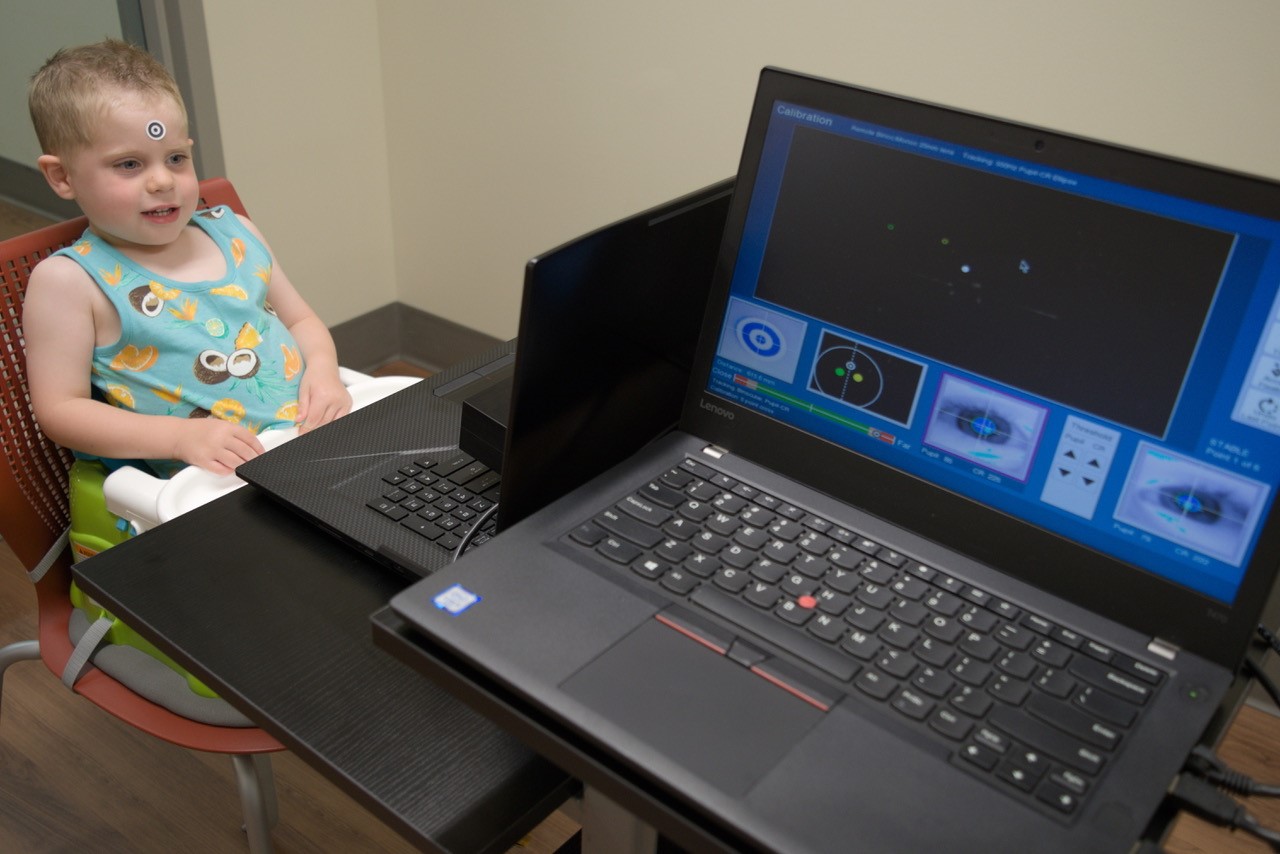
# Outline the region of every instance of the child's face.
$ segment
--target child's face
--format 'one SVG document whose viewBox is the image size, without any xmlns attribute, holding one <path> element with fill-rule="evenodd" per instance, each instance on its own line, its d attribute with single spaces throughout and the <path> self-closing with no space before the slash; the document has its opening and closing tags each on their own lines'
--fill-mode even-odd
<svg viewBox="0 0 1280 854">
<path fill-rule="evenodd" d="M 198 206 L 199 189 L 191 158 L 192 141 L 187 136 L 186 122 L 178 105 L 168 98 L 123 94 L 94 128 L 92 144 L 61 158 L 73 196 L 97 234 L 116 246 L 155 247 L 171 244 L 179 236 Z"/>
</svg>

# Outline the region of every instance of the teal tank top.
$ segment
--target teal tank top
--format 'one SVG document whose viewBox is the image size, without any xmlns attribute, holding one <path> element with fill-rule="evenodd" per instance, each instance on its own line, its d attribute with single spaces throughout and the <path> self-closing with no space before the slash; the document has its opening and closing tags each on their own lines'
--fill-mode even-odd
<svg viewBox="0 0 1280 854">
<path fill-rule="evenodd" d="M 101 397 L 113 405 L 145 414 L 192 418 L 213 417 L 244 425 L 254 432 L 292 425 L 297 411 L 299 383 L 304 367 L 298 346 L 265 297 L 273 268 L 269 251 L 226 206 L 198 212 L 191 221 L 217 244 L 226 262 L 226 273 L 219 280 L 193 283 L 173 281 L 144 269 L 88 230 L 75 244 L 58 252 L 80 263 L 111 301 L 120 316 L 122 333 L 117 343 L 94 349 L 91 382 Z M 167 477 L 186 465 L 178 460 L 146 460 L 157 473 Z"/>
</svg>

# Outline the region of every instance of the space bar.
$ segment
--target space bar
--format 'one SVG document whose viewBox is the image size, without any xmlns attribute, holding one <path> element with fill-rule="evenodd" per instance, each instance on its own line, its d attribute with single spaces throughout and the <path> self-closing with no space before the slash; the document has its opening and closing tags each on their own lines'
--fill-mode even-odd
<svg viewBox="0 0 1280 854">
<path fill-rule="evenodd" d="M 858 665 L 850 659 L 782 622 L 767 612 L 760 611 L 711 587 L 701 586 L 689 597 L 692 602 L 790 653 L 841 680 L 848 681 L 858 672 Z"/>
</svg>

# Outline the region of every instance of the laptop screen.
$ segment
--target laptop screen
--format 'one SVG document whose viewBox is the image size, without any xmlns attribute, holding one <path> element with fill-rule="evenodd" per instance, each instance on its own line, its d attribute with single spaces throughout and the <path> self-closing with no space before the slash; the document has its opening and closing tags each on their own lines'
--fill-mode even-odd
<svg viewBox="0 0 1280 854">
<path fill-rule="evenodd" d="M 743 225 L 719 339 L 704 388 L 715 395 L 1222 602 L 1233 602 L 1280 478 L 1280 222 L 1195 195 L 1168 192 L 1168 184 L 1088 171 L 1088 161 L 1039 155 L 1042 139 L 1019 151 L 998 140 L 941 137 L 910 127 L 828 112 L 774 100 Z"/>
</svg>

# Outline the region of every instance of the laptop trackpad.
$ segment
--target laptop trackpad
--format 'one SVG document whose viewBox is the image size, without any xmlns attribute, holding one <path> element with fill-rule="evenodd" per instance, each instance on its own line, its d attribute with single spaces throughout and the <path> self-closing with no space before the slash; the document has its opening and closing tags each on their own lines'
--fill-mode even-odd
<svg viewBox="0 0 1280 854">
<path fill-rule="evenodd" d="M 822 717 L 822 713 L 721 655 L 702 647 L 651 618 L 562 683 L 562 690 L 666 756 L 729 793 L 743 794 L 781 759 Z"/>
</svg>

